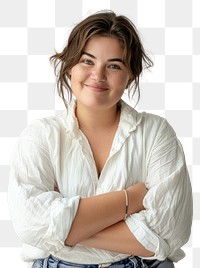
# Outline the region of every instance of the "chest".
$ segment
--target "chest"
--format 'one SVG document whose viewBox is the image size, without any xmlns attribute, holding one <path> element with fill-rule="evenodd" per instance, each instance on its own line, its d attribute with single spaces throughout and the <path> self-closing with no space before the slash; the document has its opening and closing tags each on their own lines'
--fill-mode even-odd
<svg viewBox="0 0 200 268">
<path fill-rule="evenodd" d="M 62 192 L 63 196 L 71 196 L 80 195 L 84 197 L 123 189 L 145 178 L 145 161 L 143 157 L 141 144 L 138 144 L 134 137 L 130 136 L 122 140 L 115 136 L 114 141 L 111 136 L 104 137 L 100 135 L 95 139 L 90 139 L 90 141 L 83 135 L 81 139 L 71 141 L 69 140 L 65 142 L 65 146 L 60 147 L 60 152 L 55 154 L 60 156 L 57 162 L 60 165 L 55 169 L 57 173 L 56 176 L 60 191 Z M 100 176 L 97 172 L 101 172 Z"/>
<path fill-rule="evenodd" d="M 88 150 L 91 150 L 91 153 L 93 157 L 97 172 L 97 173 L 99 177 L 101 173 L 105 165 L 105 164 L 109 157 L 113 142 L 115 134 L 114 130 L 109 132 L 94 133 L 94 134 L 87 133 L 85 137 L 85 142 L 89 143 L 88 144 Z"/>
</svg>

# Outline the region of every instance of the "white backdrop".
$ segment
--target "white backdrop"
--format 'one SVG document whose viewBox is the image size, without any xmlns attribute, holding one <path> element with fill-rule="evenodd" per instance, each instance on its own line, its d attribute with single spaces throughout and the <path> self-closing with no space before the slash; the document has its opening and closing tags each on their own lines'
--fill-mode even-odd
<svg viewBox="0 0 200 268">
<path fill-rule="evenodd" d="M 61 50 L 65 42 L 71 27 L 85 17 L 95 11 L 105 9 L 111 9 L 117 13 L 128 16 L 136 25 L 140 33 L 146 49 L 155 61 L 151 72 L 144 74 L 141 81 L 141 99 L 137 109 L 155 113 L 167 118 L 175 130 L 183 145 L 193 187 L 194 205 L 194 216 L 192 233 L 190 241 L 184 247 L 187 256 L 175 266 L 178 268 L 199 268 L 198 260 L 200 255 L 200 139 L 200 11 L 200 0 L 81 0 L 70 1 L 64 0 L 0 0 L 0 212 L 0 255 L 2 267 L 18 267 L 23 268 L 27 265 L 21 261 L 20 256 L 21 243 L 13 229 L 7 205 L 7 193 L 10 155 L 17 140 L 22 130 L 32 119 L 53 115 L 64 109 L 62 102 L 56 95 L 54 91 L 54 84 L 55 80 L 52 68 L 49 63 L 49 56 L 53 54 L 55 50 Z"/>
</svg>

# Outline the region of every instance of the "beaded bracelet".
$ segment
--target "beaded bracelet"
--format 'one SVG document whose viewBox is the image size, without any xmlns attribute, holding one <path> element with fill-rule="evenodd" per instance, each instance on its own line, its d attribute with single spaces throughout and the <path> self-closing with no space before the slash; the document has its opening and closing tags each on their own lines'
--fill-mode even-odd
<svg viewBox="0 0 200 268">
<path fill-rule="evenodd" d="M 126 220 L 128 215 L 128 205 L 129 207 L 128 199 L 128 195 L 126 190 L 125 189 L 123 190 L 125 194 L 126 204 L 125 209 L 125 213 L 124 220 Z"/>
</svg>

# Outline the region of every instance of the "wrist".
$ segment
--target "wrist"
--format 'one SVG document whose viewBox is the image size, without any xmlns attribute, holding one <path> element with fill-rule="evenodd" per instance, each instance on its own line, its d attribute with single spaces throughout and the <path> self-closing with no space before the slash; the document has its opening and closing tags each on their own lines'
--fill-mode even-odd
<svg viewBox="0 0 200 268">
<path fill-rule="evenodd" d="M 128 212 L 129 204 L 128 194 L 126 190 L 127 189 L 122 190 L 124 191 L 125 197 L 125 209 L 124 222 L 128 216 Z"/>
<path fill-rule="evenodd" d="M 145 196 L 148 191 L 145 186 L 145 184 L 140 182 L 127 188 L 126 191 L 128 196 L 129 202 L 129 215 L 135 213 L 137 213 L 145 209 L 143 205 L 143 200 Z"/>
</svg>

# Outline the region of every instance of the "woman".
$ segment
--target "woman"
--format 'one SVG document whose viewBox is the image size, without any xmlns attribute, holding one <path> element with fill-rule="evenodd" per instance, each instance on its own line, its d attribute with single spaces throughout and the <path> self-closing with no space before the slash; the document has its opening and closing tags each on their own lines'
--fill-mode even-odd
<svg viewBox="0 0 200 268">
<path fill-rule="evenodd" d="M 117 16 L 112 11 L 100 12 L 90 16 L 75 26 L 70 35 L 66 46 L 61 53 L 56 53 L 51 59 L 55 66 L 59 94 L 67 107 L 65 114 L 35 121 L 23 131 L 12 158 L 9 191 L 9 203 L 15 229 L 23 243 L 23 257 L 25 261 L 33 261 L 33 268 L 48 267 L 152 267 L 167 268 L 174 267 L 173 263 L 183 258 L 184 254 L 180 249 L 187 241 L 190 235 L 192 216 L 191 188 L 182 148 L 173 130 L 166 120 L 155 115 L 137 112 L 120 99 L 127 88 L 129 95 L 139 92 L 139 78 L 143 69 L 152 66 L 152 62 L 146 55 L 134 25 L 125 16 Z M 65 89 L 70 94 L 69 103 L 65 98 Z"/>
</svg>

